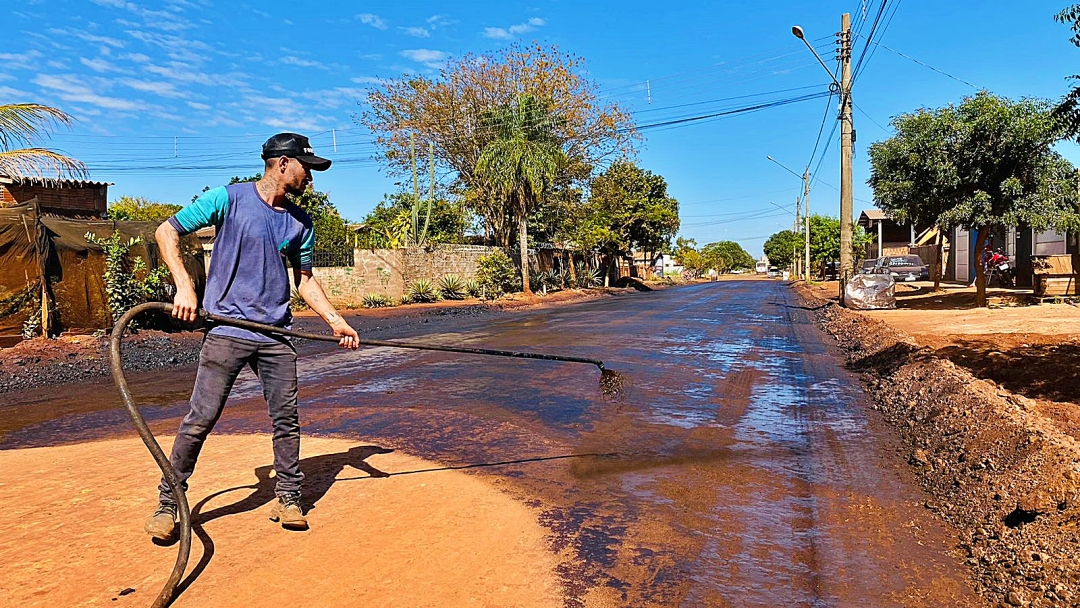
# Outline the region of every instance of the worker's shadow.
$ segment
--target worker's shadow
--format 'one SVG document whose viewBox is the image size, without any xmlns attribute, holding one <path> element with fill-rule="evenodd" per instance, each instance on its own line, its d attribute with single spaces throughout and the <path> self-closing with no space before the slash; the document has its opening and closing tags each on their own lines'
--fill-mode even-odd
<svg viewBox="0 0 1080 608">
<path fill-rule="evenodd" d="M 268 505 L 276 499 L 275 489 L 276 479 L 270 475 L 274 470 L 271 464 L 255 469 L 256 484 L 233 487 L 216 492 L 204 498 L 191 508 L 192 531 L 203 546 L 202 557 L 177 588 L 177 595 L 181 594 L 199 577 L 209 564 L 215 552 L 214 541 L 202 526 L 208 522 L 218 518 L 251 511 Z M 366 459 L 373 455 L 390 453 L 394 450 L 375 446 L 356 446 L 345 452 L 320 455 L 302 459 L 300 465 L 305 474 L 303 504 L 306 510 L 313 509 L 335 482 L 338 475 L 348 466 L 366 473 L 369 478 L 390 477 L 389 473 L 384 472 L 367 463 Z M 223 495 L 245 489 L 252 490 L 247 496 L 233 503 L 221 506 L 204 513 L 202 509 L 211 501 Z"/>
</svg>

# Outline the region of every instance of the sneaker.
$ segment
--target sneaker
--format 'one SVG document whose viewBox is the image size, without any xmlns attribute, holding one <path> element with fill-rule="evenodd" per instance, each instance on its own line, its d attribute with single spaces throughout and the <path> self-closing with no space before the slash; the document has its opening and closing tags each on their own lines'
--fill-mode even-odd
<svg viewBox="0 0 1080 608">
<path fill-rule="evenodd" d="M 146 522 L 145 527 L 145 531 L 155 538 L 165 541 L 169 540 L 174 534 L 176 529 L 177 511 L 177 505 L 168 503 L 160 503 L 157 509 L 154 513 Z"/>
<path fill-rule="evenodd" d="M 288 529 L 299 530 L 308 530 L 308 523 L 300 504 L 300 494 L 287 494 L 278 497 L 274 503 L 269 516 L 270 520 L 276 522 L 280 522 L 282 526 Z"/>
</svg>

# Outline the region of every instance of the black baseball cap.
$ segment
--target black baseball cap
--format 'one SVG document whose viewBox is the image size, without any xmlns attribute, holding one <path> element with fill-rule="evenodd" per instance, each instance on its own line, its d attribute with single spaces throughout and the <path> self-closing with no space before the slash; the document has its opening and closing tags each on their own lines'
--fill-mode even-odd
<svg viewBox="0 0 1080 608">
<path fill-rule="evenodd" d="M 273 158 L 284 157 L 294 158 L 309 166 L 316 171 L 324 171 L 330 167 L 332 161 L 315 155 L 308 138 L 299 134 L 286 132 L 274 135 L 263 144 L 261 158 L 265 160 Z"/>
</svg>

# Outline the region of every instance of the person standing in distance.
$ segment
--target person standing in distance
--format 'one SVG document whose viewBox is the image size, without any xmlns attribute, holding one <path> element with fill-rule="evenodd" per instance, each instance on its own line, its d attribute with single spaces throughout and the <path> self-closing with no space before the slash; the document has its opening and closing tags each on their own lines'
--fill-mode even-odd
<svg viewBox="0 0 1080 608">
<path fill-rule="evenodd" d="M 158 227 L 155 235 L 164 260 L 176 285 L 172 316 L 182 321 L 195 321 L 198 309 L 197 296 L 179 250 L 180 236 L 213 225 L 217 231 L 202 305 L 209 313 L 286 328 L 291 327 L 289 262 L 297 289 L 304 301 L 328 323 L 342 348 L 355 349 L 359 346 L 358 334 L 336 311 L 312 273 L 314 232 L 311 218 L 286 197 L 303 193 L 312 182 L 312 171 L 328 170 L 332 161 L 315 155 L 307 137 L 293 133 L 280 133 L 268 139 L 261 149 L 265 172 L 260 180 L 211 189 Z M 169 459 L 186 491 L 203 444 L 220 416 L 238 373 L 248 365 L 261 382 L 273 428 L 273 446 L 277 496 L 269 517 L 289 529 L 307 529 L 308 523 L 300 502 L 303 474 L 299 469 L 300 427 L 297 406 L 296 352 L 288 338 L 219 324 L 208 331 L 201 348 L 198 370 L 188 412 L 178 430 Z M 167 541 L 175 532 L 178 505 L 164 477 L 159 486 L 159 507 L 146 523 L 145 532 L 156 538 Z"/>
</svg>

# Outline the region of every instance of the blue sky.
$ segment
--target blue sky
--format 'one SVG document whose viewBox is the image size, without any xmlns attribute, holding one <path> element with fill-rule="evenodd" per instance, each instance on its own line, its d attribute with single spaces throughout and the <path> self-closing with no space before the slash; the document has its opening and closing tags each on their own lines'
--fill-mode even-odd
<svg viewBox="0 0 1080 608">
<path fill-rule="evenodd" d="M 516 41 L 550 43 L 585 58 L 589 77 L 600 85 L 602 98 L 621 104 L 643 125 L 824 91 L 830 77 L 789 29 L 799 23 L 831 68 L 835 65 L 831 39 L 846 11 L 862 34 L 854 54 L 858 58 L 881 0 L 749 3 L 705 2 L 573 2 L 542 0 L 527 3 L 341 2 L 211 2 L 207 0 L 166 0 L 162 2 L 28 0 L 2 10 L 6 36 L 0 46 L 0 103 L 33 101 L 58 106 L 78 118 L 73 129 L 57 132 L 48 144 L 86 161 L 94 179 L 114 182 L 109 198 L 127 194 L 183 204 L 204 187 L 259 171 L 258 147 L 271 134 L 285 129 L 310 134 L 317 151 L 337 163 L 315 180 L 347 218 L 359 220 L 402 178 L 384 173 L 368 132 L 355 122 L 368 90 L 382 79 L 413 73 L 435 74 L 448 57 L 495 50 Z M 1051 19 L 1066 2 L 932 2 L 910 0 L 885 3 L 887 29 L 877 35 L 855 84 L 855 211 L 871 207 L 866 149 L 870 143 L 887 137 L 889 118 L 903 112 L 955 102 L 980 87 L 1005 96 L 1059 98 L 1069 87 L 1066 76 L 1080 71 L 1080 50 L 1068 43 L 1069 30 Z M 681 206 L 682 234 L 698 241 L 737 240 L 756 257 L 766 236 L 790 224 L 800 181 L 765 158 L 768 154 L 800 174 L 809 162 L 816 171 L 810 202 L 812 211 L 838 215 L 839 148 L 834 99 L 817 98 L 774 108 L 646 131 L 637 158 L 641 166 L 664 176 Z M 1061 144 L 1063 154 L 1080 164 L 1080 154 L 1073 144 Z M 824 133 L 811 159 L 824 120 Z"/>
</svg>

